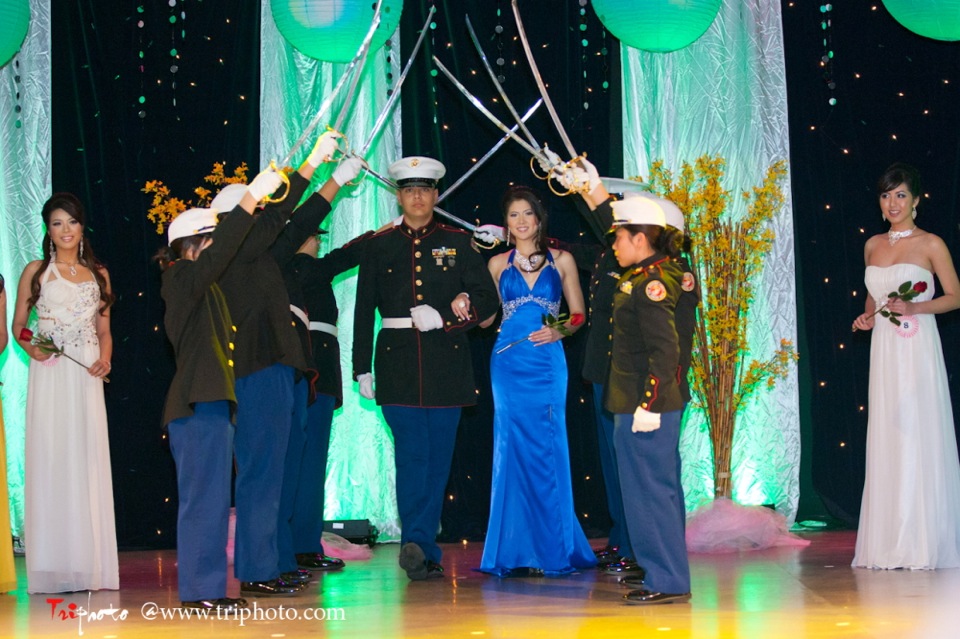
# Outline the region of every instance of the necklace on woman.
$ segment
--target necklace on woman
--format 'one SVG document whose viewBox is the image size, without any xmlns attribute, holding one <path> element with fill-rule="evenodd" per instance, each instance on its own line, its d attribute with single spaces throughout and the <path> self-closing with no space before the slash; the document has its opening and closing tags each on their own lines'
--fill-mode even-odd
<svg viewBox="0 0 960 639">
<path fill-rule="evenodd" d="M 914 227 L 904 231 L 896 231 L 892 230 L 892 229 L 888 231 L 888 241 L 891 246 L 895 245 L 899 240 L 903 238 L 911 235 L 917 227 L 915 225 Z"/>
<path fill-rule="evenodd" d="M 520 269 L 528 273 L 536 271 L 540 264 L 544 256 L 540 254 L 535 254 L 528 258 L 529 257 L 524 256 L 518 252 L 515 252 L 515 261 Z"/>
<path fill-rule="evenodd" d="M 69 263 L 58 260 L 56 260 L 56 264 L 62 264 L 68 267 L 70 273 L 72 277 L 77 275 L 76 265 L 77 267 L 78 261 L 71 264 Z"/>
</svg>

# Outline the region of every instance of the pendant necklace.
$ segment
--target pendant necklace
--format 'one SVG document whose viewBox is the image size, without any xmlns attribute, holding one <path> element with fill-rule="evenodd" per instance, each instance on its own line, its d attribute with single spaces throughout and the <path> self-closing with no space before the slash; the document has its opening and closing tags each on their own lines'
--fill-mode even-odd
<svg viewBox="0 0 960 639">
<path fill-rule="evenodd" d="M 895 231 L 891 229 L 888 233 L 888 241 L 891 246 L 895 245 L 899 240 L 903 238 L 911 235 L 917 227 L 914 227 L 904 231 Z"/>
<path fill-rule="evenodd" d="M 539 254 L 532 255 L 529 259 L 518 252 L 515 252 L 515 260 L 520 269 L 529 273 L 536 271 L 540 264 L 544 256 Z"/>
<path fill-rule="evenodd" d="M 68 264 L 68 263 L 57 260 L 56 263 L 66 265 L 72 277 L 77 275 L 76 265 L 79 263 L 75 262 L 72 264 Z"/>
</svg>

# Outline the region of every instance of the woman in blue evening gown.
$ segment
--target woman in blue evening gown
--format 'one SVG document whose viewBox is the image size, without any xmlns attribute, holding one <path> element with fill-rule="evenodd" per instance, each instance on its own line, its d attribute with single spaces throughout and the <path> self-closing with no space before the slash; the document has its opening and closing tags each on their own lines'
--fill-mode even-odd
<svg viewBox="0 0 960 639">
<path fill-rule="evenodd" d="M 561 294 L 565 298 L 571 314 L 563 326 L 569 335 L 583 322 L 584 304 L 575 263 L 570 253 L 549 249 L 546 244 L 546 211 L 534 193 L 523 187 L 511 187 L 502 201 L 508 239 L 516 248 L 491 259 L 488 266 L 498 286 L 503 310 L 502 324 L 491 361 L 491 375 L 495 411 L 493 472 L 490 516 L 480 571 L 498 575 L 557 575 L 596 565 L 596 559 L 574 512 L 565 416 L 568 373 L 560 329 L 544 326 L 543 315 L 559 316 Z"/>
</svg>

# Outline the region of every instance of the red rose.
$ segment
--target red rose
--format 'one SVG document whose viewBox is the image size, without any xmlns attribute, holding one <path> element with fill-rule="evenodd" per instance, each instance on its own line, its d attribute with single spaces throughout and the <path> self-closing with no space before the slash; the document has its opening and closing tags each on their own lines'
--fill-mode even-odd
<svg viewBox="0 0 960 639">
<path fill-rule="evenodd" d="M 583 324 L 585 320 L 585 315 L 581 313 L 576 313 L 571 316 L 570 321 L 570 325 L 574 327 L 579 326 Z"/>
<path fill-rule="evenodd" d="M 31 341 L 33 337 L 33 333 L 29 328 L 24 327 L 20 332 L 19 339 L 23 341 Z"/>
<path fill-rule="evenodd" d="M 924 293 L 927 289 L 927 284 L 923 281 L 919 281 L 913 286 L 913 290 L 919 293 Z"/>
</svg>

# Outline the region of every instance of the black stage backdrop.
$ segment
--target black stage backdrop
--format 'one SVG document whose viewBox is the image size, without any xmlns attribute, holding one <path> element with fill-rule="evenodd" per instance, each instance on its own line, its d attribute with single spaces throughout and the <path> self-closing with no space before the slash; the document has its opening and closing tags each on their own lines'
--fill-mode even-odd
<svg viewBox="0 0 960 639">
<path fill-rule="evenodd" d="M 245 160 L 255 173 L 259 155 L 259 2 L 122 3 L 117 0 L 53 0 L 53 189 L 77 192 L 88 208 L 89 231 L 99 257 L 109 266 L 118 300 L 113 312 L 114 368 L 107 395 L 119 544 L 124 548 L 174 546 L 177 502 L 174 468 L 159 425 L 162 403 L 174 367 L 163 329 L 158 270 L 149 259 L 163 241 L 145 215 L 150 199 L 140 190 L 147 179 L 162 179 L 176 195 L 189 193 L 217 159 L 232 167 Z M 897 159 L 915 163 L 926 178 L 920 224 L 942 236 L 957 254 L 956 206 L 958 165 L 957 46 L 923 39 L 898 26 L 880 5 L 837 6 L 829 30 L 835 55 L 826 69 L 819 66 L 824 50 L 819 4 L 784 2 L 800 323 L 802 426 L 805 435 L 800 518 L 832 515 L 851 524 L 856 521 L 863 471 L 869 335 L 850 335 L 850 323 L 863 306 L 862 245 L 868 235 L 884 230 L 871 186 L 884 167 Z M 488 104 L 495 94 L 467 37 L 463 17 L 467 12 L 517 108 L 524 110 L 538 97 L 517 42 L 508 0 L 437 1 L 436 28 L 428 38 L 403 93 L 404 154 L 431 154 L 447 164 L 450 184 L 500 136 L 441 76 L 432 76 L 429 55 L 435 54 Z M 619 45 L 600 25 L 589 3 L 549 0 L 523 0 L 521 10 L 544 77 L 572 139 L 606 175 L 618 176 L 622 165 Z M 488 511 L 492 437 L 488 361 L 494 333 L 477 331 L 472 340 L 481 401 L 463 414 L 443 519 L 444 540 L 482 539 Z M 448 202 L 450 209 L 471 220 L 499 224 L 498 201 L 507 183 L 526 183 L 540 190 L 551 214 L 550 235 L 570 243 L 593 243 L 570 198 L 557 198 L 532 177 L 525 154 L 510 143 Z M 567 342 L 569 368 L 568 423 L 575 502 L 589 535 L 601 534 L 608 523 L 598 459 L 590 389 L 578 379 L 585 332 Z M 403 62 L 431 2 L 407 0 L 401 22 Z M 956 363 L 958 319 L 948 316 L 940 321 L 949 369 Z M 555 149 L 562 149 L 543 108 L 531 127 Z M 824 70 L 833 73 L 834 91 L 825 86 Z"/>
</svg>

